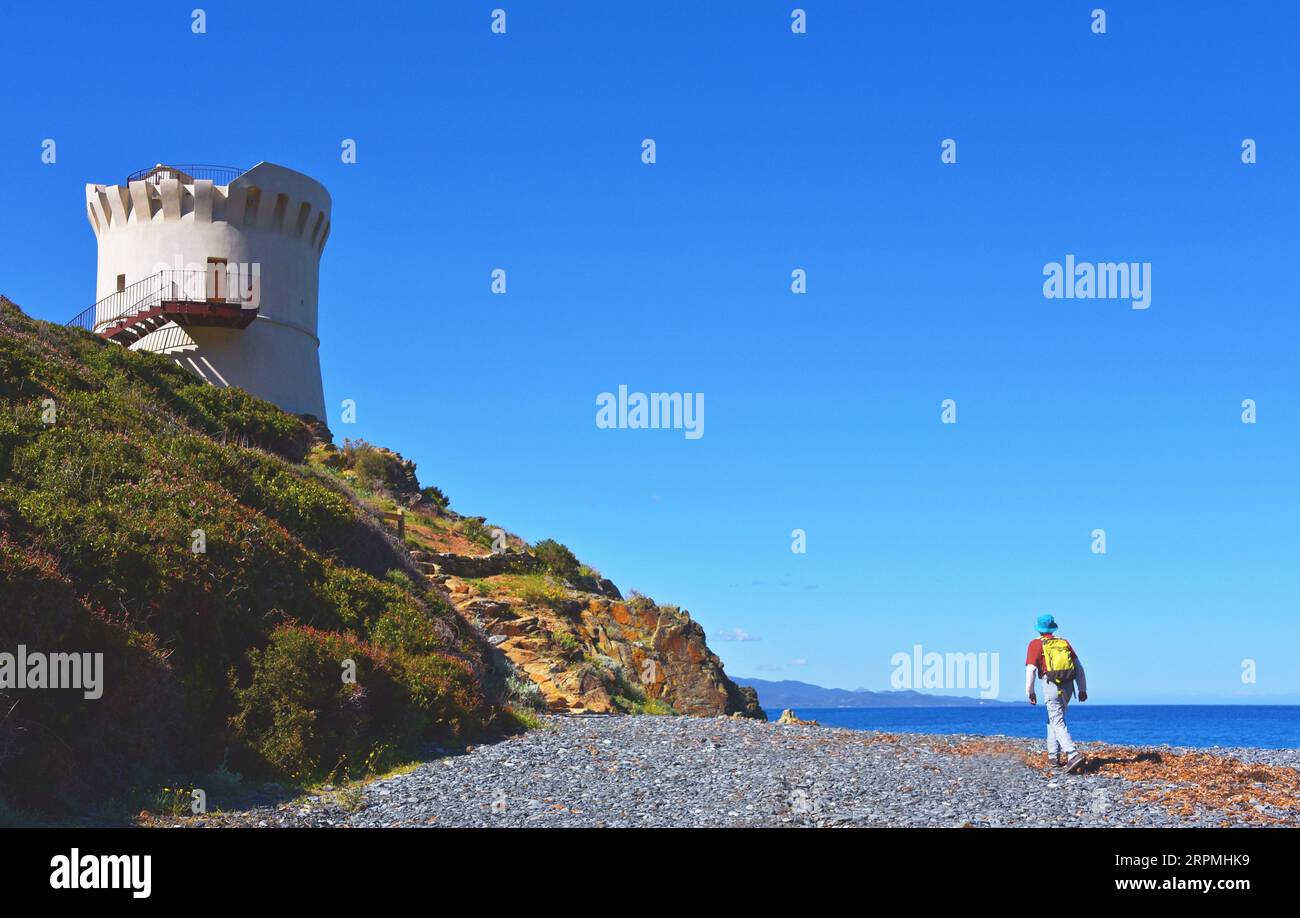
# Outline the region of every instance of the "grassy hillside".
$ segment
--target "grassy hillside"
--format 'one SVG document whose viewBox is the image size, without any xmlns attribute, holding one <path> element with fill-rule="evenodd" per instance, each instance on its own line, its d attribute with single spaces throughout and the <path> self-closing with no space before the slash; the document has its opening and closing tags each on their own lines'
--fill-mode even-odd
<svg viewBox="0 0 1300 918">
<path fill-rule="evenodd" d="M 296 780 L 365 774 L 431 741 L 462 740 L 505 725 L 500 673 L 486 662 L 486 645 L 421 577 L 409 557 L 340 479 L 304 461 L 314 439 L 308 424 L 238 390 L 212 388 L 160 356 L 128 351 L 87 334 L 31 320 L 0 297 L 0 650 L 104 653 L 104 697 L 91 701 L 75 690 L 0 690 L 0 806 L 37 813 L 80 812 L 109 805 L 131 790 L 217 769 Z M 356 682 L 344 681 L 345 660 L 355 664 Z"/>
</svg>

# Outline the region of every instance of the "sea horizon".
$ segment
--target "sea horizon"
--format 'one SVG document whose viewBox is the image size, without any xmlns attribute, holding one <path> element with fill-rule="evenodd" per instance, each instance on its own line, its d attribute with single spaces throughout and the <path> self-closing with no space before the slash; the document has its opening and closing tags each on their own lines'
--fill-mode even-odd
<svg viewBox="0 0 1300 918">
<path fill-rule="evenodd" d="M 1069 727 L 1076 742 L 1104 742 L 1124 745 L 1223 748 L 1248 747 L 1270 749 L 1300 748 L 1300 705 L 1274 704 L 1073 704 L 1069 709 Z M 934 734 L 968 734 L 1038 739 L 1045 737 L 1046 715 L 1042 706 L 994 704 L 987 705 L 832 708 L 795 708 L 798 717 L 817 721 L 824 726 L 870 731 Z M 782 709 L 763 707 L 771 720 L 779 717 Z M 1170 718 L 1170 711 L 1177 711 L 1179 716 Z"/>
</svg>

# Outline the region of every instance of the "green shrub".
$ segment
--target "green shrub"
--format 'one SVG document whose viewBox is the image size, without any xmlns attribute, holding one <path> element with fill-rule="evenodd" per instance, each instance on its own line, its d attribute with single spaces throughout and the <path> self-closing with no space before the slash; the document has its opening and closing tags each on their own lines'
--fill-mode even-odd
<svg viewBox="0 0 1300 918">
<path fill-rule="evenodd" d="M 240 494 L 248 504 L 267 513 L 310 544 L 325 545 L 342 541 L 356 526 L 356 511 L 343 496 L 326 488 L 316 481 L 278 469 L 258 467 L 246 480 L 247 485 Z"/>
<path fill-rule="evenodd" d="M 330 777 L 353 778 L 384 771 L 431 740 L 447 740 L 484 729 L 481 694 L 473 673 L 461 662 L 438 653 L 390 653 L 349 636 L 288 624 L 276 630 L 267 649 L 251 653 L 252 677 L 249 685 L 236 691 L 240 709 L 232 720 L 234 735 L 253 756 L 242 764 L 243 768 L 284 773 L 300 781 Z M 343 681 L 345 660 L 355 664 L 356 683 Z"/>
<path fill-rule="evenodd" d="M 365 634 L 390 606 L 400 603 L 405 599 L 404 591 L 390 583 L 380 581 L 356 569 L 330 565 L 325 578 L 319 587 L 319 595 L 335 612 L 342 626 Z"/>
<path fill-rule="evenodd" d="M 449 499 L 441 489 L 436 486 L 429 485 L 421 490 L 421 494 L 441 510 L 447 510 L 449 507 Z"/>
<path fill-rule="evenodd" d="M 223 388 L 191 381 L 177 390 L 179 405 L 190 419 L 199 421 L 204 430 L 216 436 L 234 441 L 240 445 L 258 446 L 294 462 L 302 462 L 311 444 L 310 432 L 302 421 L 282 411 L 271 403 L 258 399 L 239 388 Z"/>
<path fill-rule="evenodd" d="M 380 492 L 397 484 L 405 477 L 402 460 L 394 454 L 374 446 L 363 439 L 345 439 L 342 453 L 344 465 L 355 473 L 358 483 L 371 492 Z"/>
<path fill-rule="evenodd" d="M 369 633 L 373 644 L 390 650 L 424 653 L 445 648 L 446 643 L 435 624 L 435 620 L 423 609 L 405 601 L 399 601 L 390 604 L 375 622 Z"/>
<path fill-rule="evenodd" d="M 399 720 L 403 692 L 388 663 L 353 637 L 297 626 L 282 626 L 274 632 L 267 648 L 250 652 L 251 684 L 235 691 L 239 708 L 232 720 L 233 735 L 241 743 L 238 755 L 245 760 L 235 766 L 256 773 L 280 772 L 302 782 L 321 776 L 357 777 L 363 774 L 373 748 L 386 740 L 384 725 Z M 348 662 L 355 666 L 355 682 L 345 681 L 343 675 Z"/>
<path fill-rule="evenodd" d="M 481 545 L 489 549 L 493 547 L 493 535 L 482 519 L 473 517 L 468 517 L 461 520 L 458 527 L 462 535 L 470 541 Z"/>
<path fill-rule="evenodd" d="M 530 679 L 512 674 L 507 679 L 507 699 L 512 708 L 517 712 L 521 709 L 538 712 L 544 711 L 547 707 L 539 686 Z"/>
<path fill-rule="evenodd" d="M 414 583 L 406 572 L 395 568 L 389 570 L 385 575 L 384 580 L 393 585 L 398 587 L 403 590 L 410 591 L 414 589 Z"/>
<path fill-rule="evenodd" d="M 192 788 L 170 786 L 157 789 L 154 794 L 148 810 L 152 813 L 172 819 L 190 815 L 193 799 Z"/>
<path fill-rule="evenodd" d="M 505 713 L 519 730 L 523 731 L 539 729 L 545 727 L 545 722 L 532 711 L 527 709 L 508 708 Z"/>
<path fill-rule="evenodd" d="M 239 795 L 243 788 L 243 778 L 238 773 L 231 771 L 224 760 L 203 776 L 198 785 L 206 793 L 209 809 L 234 800 Z"/>
<path fill-rule="evenodd" d="M 530 575 L 507 575 L 503 579 L 509 589 L 526 603 L 557 608 L 567 596 L 565 589 L 550 578 L 539 574 Z"/>
<path fill-rule="evenodd" d="M 567 546 L 552 539 L 545 539 L 535 544 L 532 548 L 532 553 L 545 570 L 566 581 L 575 581 L 580 575 L 580 565 L 577 559 Z"/>
<path fill-rule="evenodd" d="M 6 410 L 7 406 L 0 406 L 0 477 L 7 476 L 10 470 L 13 452 L 22 443 L 36 435 L 35 424 L 22 416 L 28 413 L 16 408 Z"/>
<path fill-rule="evenodd" d="M 641 703 L 639 713 L 650 715 L 665 716 L 679 716 L 679 712 L 669 704 L 659 699 L 647 698 Z"/>
<path fill-rule="evenodd" d="M 409 703 L 405 710 L 408 735 L 424 740 L 431 738 L 445 740 L 466 735 L 474 735 L 485 728 L 485 711 L 476 674 L 466 662 L 438 653 L 402 653 L 394 657 L 400 664 L 400 677 L 408 694 Z"/>
<path fill-rule="evenodd" d="M 362 483 L 373 489 L 381 488 L 389 484 L 388 473 L 388 465 L 382 453 L 369 446 L 357 452 L 353 467 Z"/>
</svg>

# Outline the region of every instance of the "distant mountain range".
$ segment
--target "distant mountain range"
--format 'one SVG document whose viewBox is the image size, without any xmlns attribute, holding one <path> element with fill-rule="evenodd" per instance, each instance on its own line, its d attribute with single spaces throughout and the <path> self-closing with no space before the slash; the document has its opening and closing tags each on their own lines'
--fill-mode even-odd
<svg viewBox="0 0 1300 918">
<path fill-rule="evenodd" d="M 739 685 L 752 687 L 758 692 L 759 704 L 765 708 L 854 708 L 877 707 L 956 707 L 1008 705 L 1013 703 L 972 697 L 926 694 L 911 690 L 886 691 L 850 690 L 823 687 L 794 680 L 773 681 L 733 676 L 733 681 Z"/>
</svg>

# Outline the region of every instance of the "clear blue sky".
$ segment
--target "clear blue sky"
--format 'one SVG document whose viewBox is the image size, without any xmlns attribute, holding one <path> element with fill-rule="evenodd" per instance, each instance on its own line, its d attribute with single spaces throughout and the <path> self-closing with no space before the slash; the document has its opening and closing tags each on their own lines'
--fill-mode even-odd
<svg viewBox="0 0 1300 918">
<path fill-rule="evenodd" d="M 5 5 L 0 31 L 6 86 L 0 97 L 0 290 L 38 317 L 66 321 L 95 298 L 95 242 L 84 215 L 83 188 L 161 161 L 247 165 L 271 160 L 318 177 L 334 196 L 334 226 L 322 264 L 321 355 L 332 430 L 399 449 L 465 513 L 482 514 L 531 540 L 554 536 L 621 585 L 690 609 L 733 674 L 887 689 L 896 651 L 999 652 L 1003 698 L 1019 697 L 1024 647 L 1038 612 L 1053 611 L 1084 657 L 1095 702 L 1300 700 L 1300 596 L 1297 215 L 1300 210 L 1300 11 L 1288 3 L 807 3 L 808 35 L 790 33 L 791 2 L 275 4 L 195 3 Z M 596 429 L 595 396 L 623 383 L 635 390 L 705 393 L 705 437 L 689 441 L 678 431 Z M 1042 267 L 1069 254 L 1081 260 L 1152 262 L 1152 306 L 1139 312 L 1120 300 L 1045 300 Z M 358 424 L 337 423 L 342 399 L 357 400 Z M 507 269 L 508 294 L 490 294 L 489 271 Z M 507 35 L 489 32 L 492 7 L 507 8 Z M 207 9 L 207 35 L 190 33 L 192 7 Z M 1089 10 L 1107 9 L 1107 35 L 1091 33 Z M 1242 399 L 1257 400 L 1259 424 L 1240 423 Z M 793 268 L 808 270 L 808 294 L 790 293 Z M 942 399 L 957 400 L 958 424 L 940 424 Z M 958 141 L 958 163 L 939 163 L 942 139 Z M 792 528 L 807 530 L 807 555 L 790 552 Z M 1258 141 L 1258 164 L 1241 164 L 1241 141 Z M 1108 554 L 1090 552 L 1092 529 L 1107 530 Z M 357 140 L 358 163 L 340 162 L 342 139 Z M 1240 683 L 1245 658 L 1257 660 L 1258 685 Z M 42 139 L 57 141 L 57 163 L 41 164 Z M 658 163 L 640 162 L 645 137 L 657 140 Z"/>
</svg>

